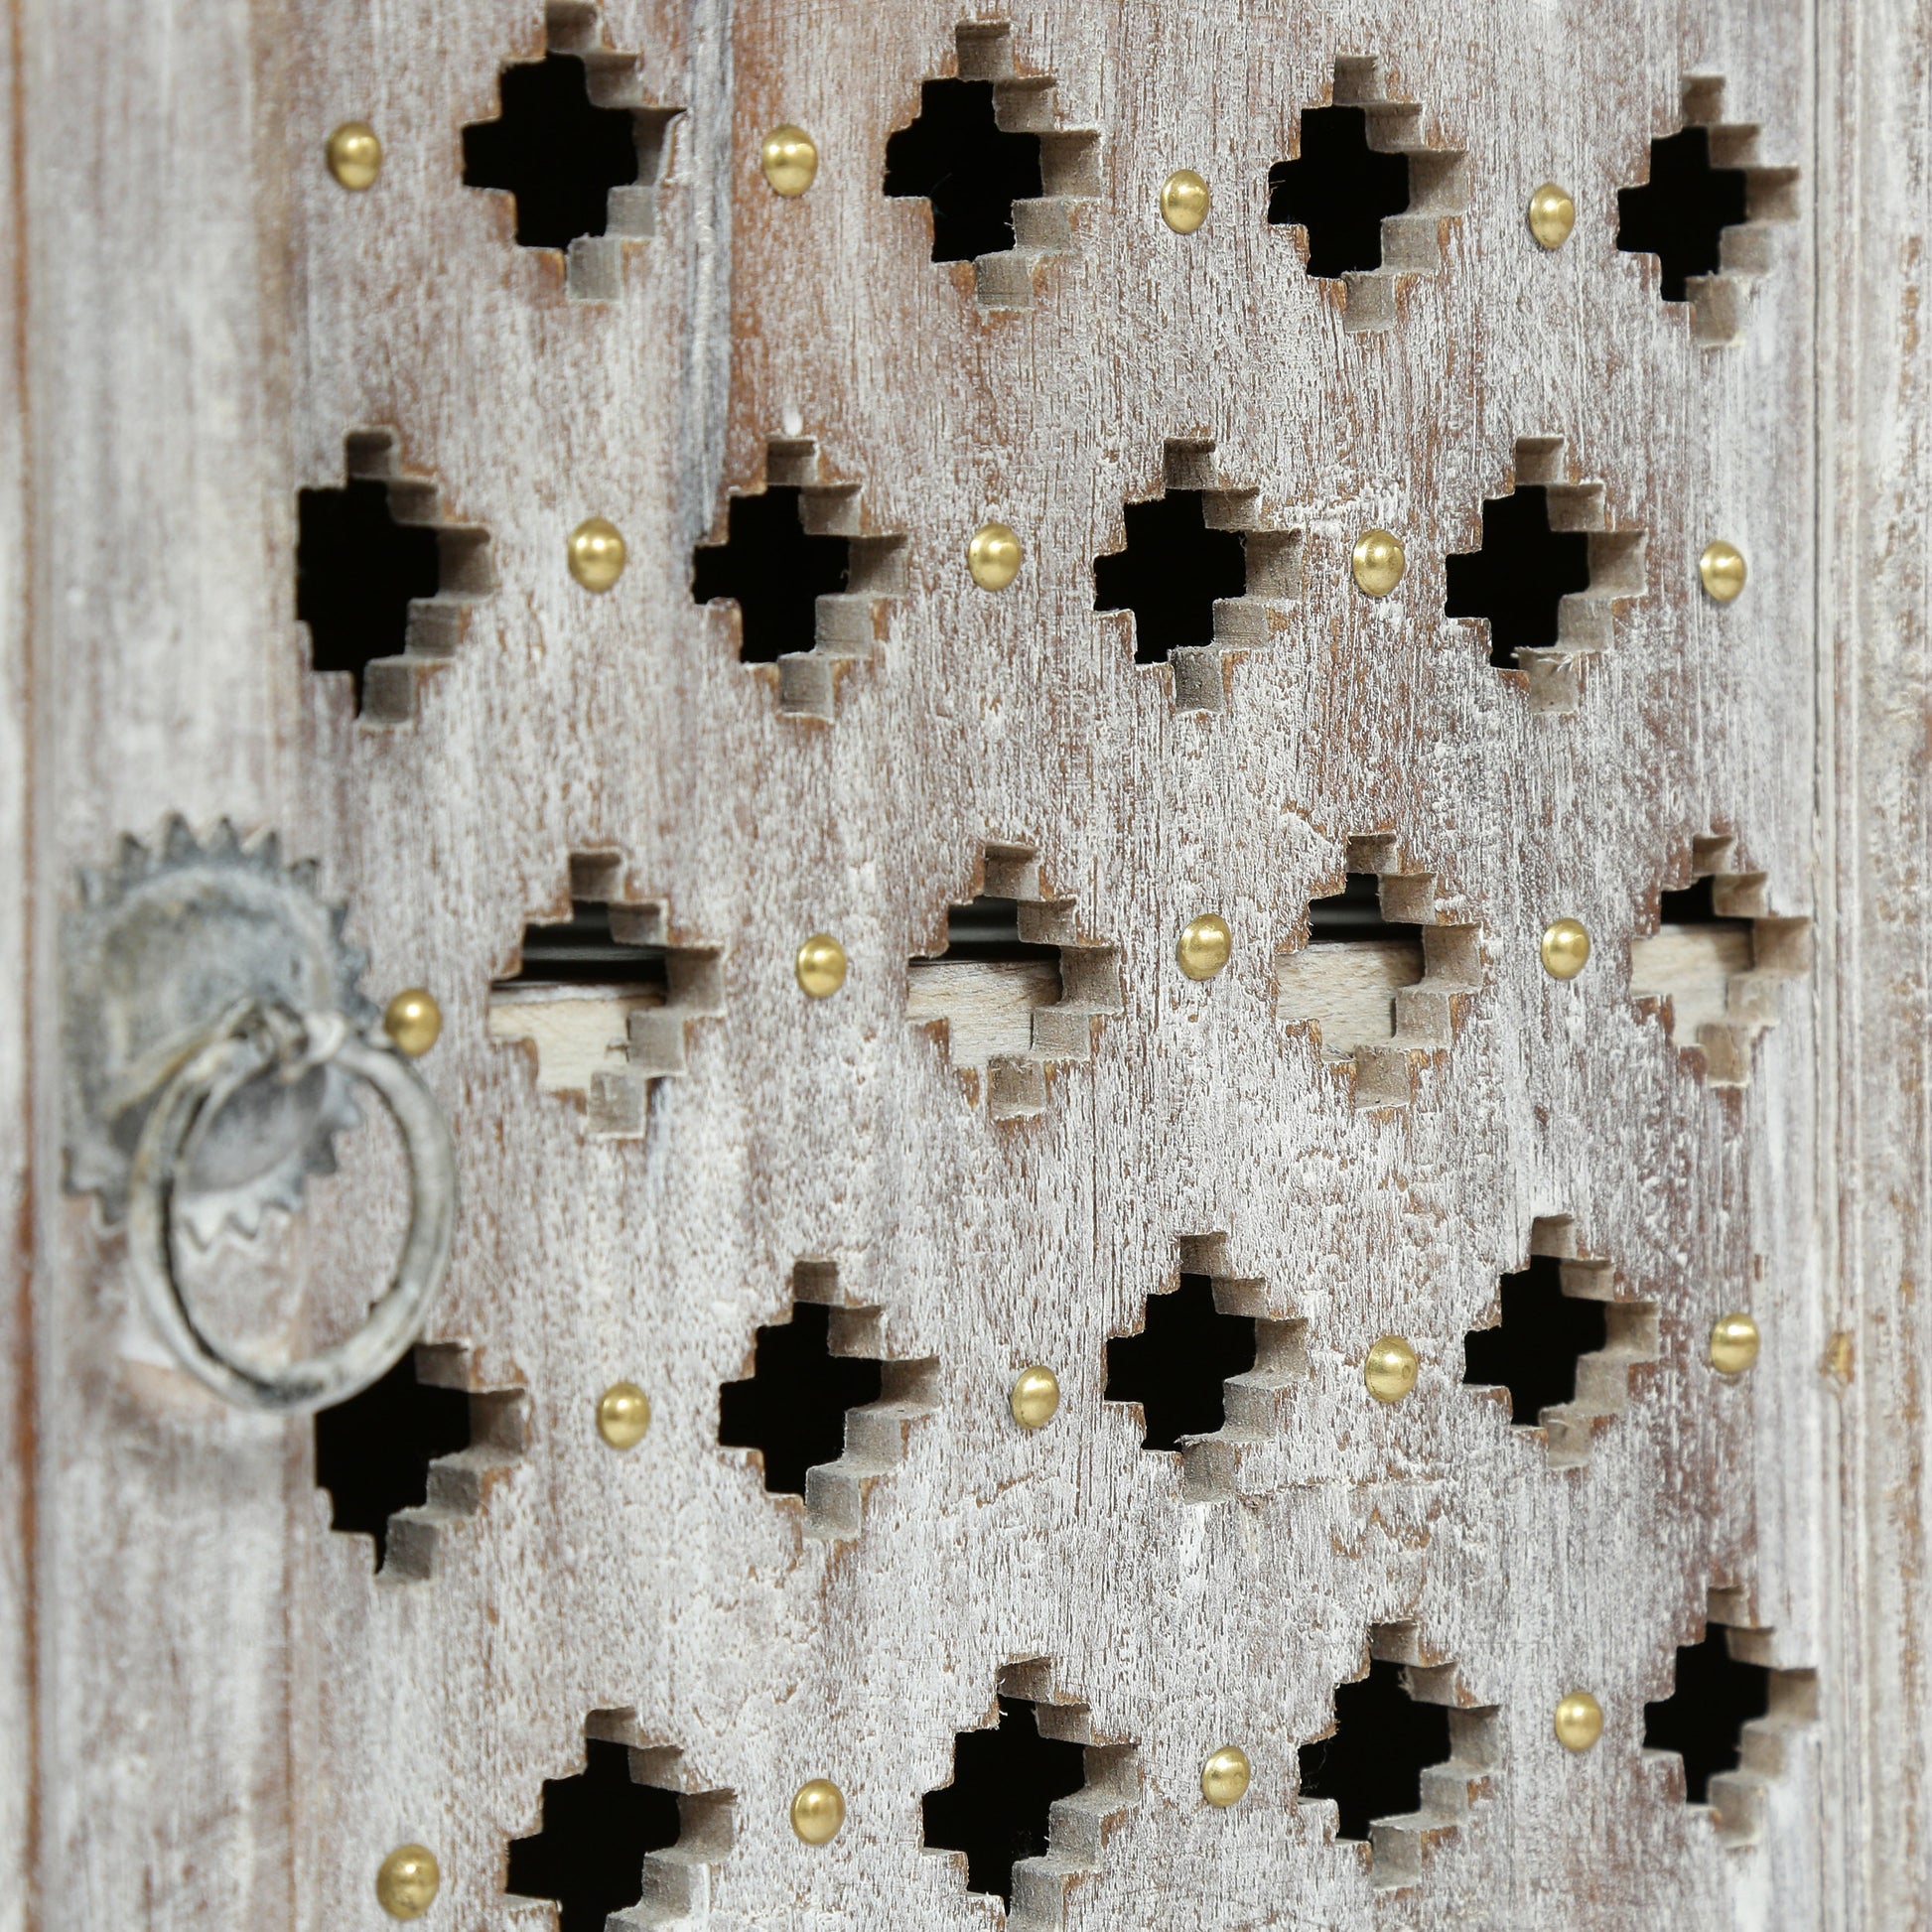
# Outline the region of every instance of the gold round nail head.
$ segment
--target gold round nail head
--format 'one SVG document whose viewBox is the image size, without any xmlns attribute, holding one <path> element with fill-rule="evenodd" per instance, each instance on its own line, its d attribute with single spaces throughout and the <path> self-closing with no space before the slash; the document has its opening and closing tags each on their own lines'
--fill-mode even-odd
<svg viewBox="0 0 1932 1932">
<path fill-rule="evenodd" d="M 790 199 L 801 196 L 812 186 L 819 164 L 818 150 L 812 137 L 803 129 L 791 124 L 784 124 L 770 131 L 763 139 L 760 149 L 760 167 L 767 184 L 780 197 Z"/>
<path fill-rule="evenodd" d="M 1176 946 L 1176 956 L 1182 972 L 1191 980 L 1199 981 L 1213 978 L 1227 966 L 1231 955 L 1231 932 L 1226 920 L 1216 914 L 1203 914 L 1192 919 L 1183 927 Z"/>
<path fill-rule="evenodd" d="M 1020 569 L 1024 554 L 1021 540 L 1009 526 L 998 522 L 987 522 L 975 532 L 968 545 L 968 566 L 973 580 L 980 588 L 992 592 L 1004 591 L 1014 581 Z"/>
<path fill-rule="evenodd" d="M 1576 219 L 1576 209 L 1573 198 L 1564 188 L 1553 182 L 1545 182 L 1533 192 L 1528 205 L 1528 223 L 1534 238 L 1544 250 L 1554 250 L 1561 247 L 1573 231 Z"/>
<path fill-rule="evenodd" d="M 351 192 L 361 192 L 371 187 L 379 175 L 383 158 L 382 143 L 371 126 L 359 120 L 351 120 L 339 125 L 329 136 L 326 151 L 330 172 L 339 185 Z"/>
<path fill-rule="evenodd" d="M 1600 1738 L 1604 1716 L 1596 1699 L 1587 1692 L 1579 1691 L 1568 1694 L 1558 1701 L 1554 1715 L 1554 1729 L 1556 1737 L 1566 1750 L 1577 1753 L 1588 1750 Z"/>
<path fill-rule="evenodd" d="M 402 1920 L 418 1919 L 428 1911 L 440 1888 L 440 1869 L 434 1854 L 421 1845 L 409 1844 L 395 1849 L 382 1862 L 374 1884 L 378 1902 L 390 1916 Z"/>
<path fill-rule="evenodd" d="M 1741 1311 L 1726 1313 L 1712 1328 L 1709 1347 L 1709 1360 L 1715 1369 L 1725 1375 L 1739 1375 L 1752 1368 L 1759 1354 L 1760 1334 L 1756 1322 L 1749 1313 Z"/>
<path fill-rule="evenodd" d="M 1227 1745 L 1213 1752 L 1204 1762 L 1200 1779 L 1202 1794 L 1207 1803 L 1217 1808 L 1226 1808 L 1238 1802 L 1249 1788 L 1251 1769 L 1247 1755 L 1239 1746 Z"/>
<path fill-rule="evenodd" d="M 1590 940 L 1587 929 L 1579 919 L 1565 916 L 1552 921 L 1545 929 L 1539 945 L 1542 963 L 1549 975 L 1560 981 L 1572 980 L 1583 971 L 1590 955 Z"/>
<path fill-rule="evenodd" d="M 812 999 L 824 999 L 838 992 L 845 982 L 848 969 L 847 955 L 841 943 L 831 934 L 820 932 L 809 937 L 799 946 L 795 959 L 795 977 L 800 988 Z"/>
<path fill-rule="evenodd" d="M 599 515 L 584 519 L 571 533 L 567 547 L 569 571 L 576 582 L 587 591 L 600 594 L 608 591 L 618 582 L 625 567 L 627 553 L 623 537 L 614 524 Z"/>
<path fill-rule="evenodd" d="M 1708 543 L 1699 558 L 1699 572 L 1705 591 L 1719 604 L 1727 604 L 1735 600 L 1745 587 L 1747 572 L 1744 558 L 1739 550 L 1727 541 L 1718 539 Z"/>
<path fill-rule="evenodd" d="M 636 1446 L 646 1435 L 651 1419 L 650 1404 L 644 1391 L 632 1382 L 619 1381 L 604 1392 L 597 1406 L 597 1428 L 604 1442 L 616 1449 L 626 1450 Z"/>
<path fill-rule="evenodd" d="M 1165 222 L 1173 231 L 1181 235 L 1193 234 L 1204 222 L 1210 209 L 1211 198 L 1207 183 L 1195 170 L 1182 168 L 1169 174 L 1160 191 L 1160 211 Z"/>
<path fill-rule="evenodd" d="M 839 1786 L 827 1779 L 814 1778 L 799 1787 L 791 1802 L 790 1821 L 796 1835 L 804 1844 L 816 1846 L 828 1843 L 838 1834 L 845 1820 L 845 1801 Z"/>
<path fill-rule="evenodd" d="M 1013 1384 L 1009 1400 L 1011 1413 L 1018 1426 L 1031 1432 L 1043 1427 L 1055 1415 L 1060 1399 L 1060 1388 L 1054 1371 L 1043 1365 L 1033 1365 L 1024 1370 Z"/>
<path fill-rule="evenodd" d="M 1384 1335 L 1371 1345 L 1364 1362 L 1364 1379 L 1371 1394 L 1382 1403 L 1391 1404 L 1407 1396 L 1415 1385 L 1419 1364 L 1415 1350 L 1406 1339 L 1398 1335 Z"/>
<path fill-rule="evenodd" d="M 416 987 L 400 991 L 388 1002 L 383 1015 L 383 1031 L 398 1050 L 409 1058 L 422 1057 L 437 1043 L 442 1026 L 440 1004 L 427 989 Z"/>
<path fill-rule="evenodd" d="M 1399 584 L 1406 570 L 1406 558 L 1400 541 L 1392 532 L 1372 527 L 1358 537 L 1351 554 L 1352 575 L 1359 589 L 1367 596 L 1378 599 L 1389 595 Z"/>
</svg>

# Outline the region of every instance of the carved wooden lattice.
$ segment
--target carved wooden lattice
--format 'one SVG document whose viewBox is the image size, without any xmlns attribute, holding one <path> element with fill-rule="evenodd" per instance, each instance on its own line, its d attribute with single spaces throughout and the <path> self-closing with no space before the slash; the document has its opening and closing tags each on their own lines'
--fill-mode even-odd
<svg viewBox="0 0 1932 1932">
<path fill-rule="evenodd" d="M 21 133 L 0 151 L 20 241 L 1 532 L 25 562 L 0 640 L 0 979 L 21 994 L 0 1057 L 19 1279 L 0 1530 L 20 1608 L 4 1620 L 0 1926 L 368 1926 L 383 1855 L 418 1841 L 442 1866 L 430 1924 L 548 1926 L 571 1781 L 628 1776 L 654 1819 L 615 1925 L 977 1927 L 1905 1925 L 1924 1912 L 1921 1381 L 1931 1367 L 1910 1316 L 1924 1176 L 1921 746 L 1926 616 L 1909 534 L 1925 513 L 1922 26 L 1900 6 L 1370 10 L 1240 5 L 797 8 L 104 0 L 75 66 L 70 23 L 30 5 L 0 55 Z M 128 1307 L 119 1241 L 60 1190 L 53 925 L 73 871 L 174 811 L 276 827 L 349 901 L 374 988 L 434 986 L 446 1029 L 426 1071 L 454 1122 L 465 1195 L 454 1270 L 423 1346 L 490 1426 L 448 1459 L 380 1572 L 317 1490 L 307 1431 L 235 1420 L 170 1370 Z M 444 573 L 356 692 L 315 663 L 297 614 L 301 492 L 344 488 L 345 454 L 441 544 Z M 389 1153 L 362 1132 L 319 1205 L 225 1262 L 222 1308 L 287 1342 L 357 1317 L 401 1215 Z M 882 1377 L 795 1503 L 721 1435 L 721 1397 L 795 1310 Z M 637 166 L 592 172 L 565 247 L 518 239 L 522 190 L 466 133 L 511 119 L 504 74 L 580 63 L 585 112 L 626 120 Z M 955 79 L 1038 157 L 987 248 L 951 257 L 930 214 L 942 177 L 888 194 L 890 151 Z M 848 552 L 801 637 L 765 656 L 695 575 L 762 489 Z M 1081 1760 L 991 1889 L 927 1821 L 1009 1705 Z M 1108 1356 L 1195 1283 L 1255 1348 L 1218 1378 L 1220 1418 L 1150 1453 Z M 1528 1261 L 1604 1316 L 1565 1398 L 1511 1418 L 1464 1358 Z M 1163 642 L 1103 574 L 1173 500 L 1242 550 L 1199 634 Z M 663 962 L 662 989 L 538 1000 L 506 994 L 524 937 L 583 901 Z M 1720 1732 L 1703 1802 L 1645 1736 L 1713 1631 L 1765 1706 Z M 1535 490 L 1562 553 L 1547 638 L 1498 639 L 1484 509 Z M 1651 250 L 1659 148 L 1740 184 L 1698 252 Z M 1012 898 L 1017 940 L 1059 955 L 944 979 L 948 906 Z M 1415 1721 L 1409 1796 L 1350 1781 L 1351 1710 Z M 1373 261 L 1312 258 L 1344 151 L 1372 184 Z M 1373 877 L 1383 951 L 1327 962 L 1314 911 Z M 594 514 L 623 532 L 628 566 L 603 596 L 572 581 L 565 540 Z M 353 114 L 385 144 L 375 187 L 345 194 L 321 163 L 328 131 Z M 621 1454 L 598 1439 L 597 1398 L 621 1379 L 649 1393 L 650 1433 Z M 809 191 L 774 195 L 758 155 L 784 122 L 817 143 Z M 842 1787 L 845 1827 L 814 1848 L 786 1820 L 810 1777 Z M 1010 589 L 979 589 L 966 548 L 993 521 L 1025 546 Z M 1186 978 L 1175 940 L 1205 912 L 1232 928 L 1225 972 Z M 1523 213 L 1546 178 L 1575 195 L 1575 235 L 1546 252 Z M 1365 529 L 1401 539 L 1402 582 L 1370 598 L 1349 559 Z M 1747 1375 L 1718 1374 L 1706 1339 L 1736 1309 L 1765 1338 Z M 851 962 L 841 991 L 807 1000 L 792 961 L 823 930 Z M 1413 1345 L 1414 1391 L 1378 1403 L 1363 1365 L 1382 1336 Z M 1162 222 L 1161 184 L 1188 166 L 1214 197 L 1196 233 Z M 1058 1414 L 1023 1431 L 1007 1395 L 1030 1363 L 1058 1374 Z M 1233 1742 L 1254 1770 L 1238 1805 L 1202 1802 L 1202 1759 Z M 1538 940 L 1560 914 L 1593 937 L 1579 978 L 1547 973 Z M 1723 537 L 1750 562 L 1737 603 L 1706 595 L 1697 558 Z M 1552 1714 L 1578 1690 L 1601 1704 L 1601 1741 L 1567 1753 Z M 1359 113 L 1355 145 L 1306 144 L 1311 112 Z"/>
</svg>

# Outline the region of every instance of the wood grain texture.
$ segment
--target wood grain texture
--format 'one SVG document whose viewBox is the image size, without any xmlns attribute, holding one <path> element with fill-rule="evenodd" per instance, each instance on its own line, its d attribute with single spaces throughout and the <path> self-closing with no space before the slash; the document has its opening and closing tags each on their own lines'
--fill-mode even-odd
<svg viewBox="0 0 1932 1932">
<path fill-rule="evenodd" d="M 923 205 L 879 194 L 889 133 L 955 68 L 959 11 L 935 0 L 856 7 L 605 0 L 598 30 L 680 109 L 652 231 L 617 252 L 615 300 L 574 299 L 562 258 L 516 247 L 505 200 L 461 186 L 461 127 L 496 112 L 499 68 L 543 45 L 533 0 L 346 10 L 319 0 L 96 10 L 111 52 L 76 83 L 69 22 L 22 0 L 37 955 L 47 958 L 70 872 L 170 811 L 275 826 L 351 905 L 372 992 L 435 987 L 447 1014 L 427 1072 L 457 1133 L 466 1208 L 432 1338 L 475 1391 L 524 1391 L 522 1449 L 439 1527 L 429 1576 L 373 1576 L 366 1540 L 331 1533 L 308 1434 L 215 1411 L 130 1332 L 120 1239 L 62 1197 L 59 1121 L 37 1111 L 32 1144 L 40 1809 L 45 1925 L 379 1923 L 371 1878 L 394 1845 L 420 1840 L 445 1873 L 431 1924 L 543 1927 L 547 1908 L 507 1901 L 507 1840 L 580 1760 L 588 1722 L 694 1796 L 730 1792 L 672 1878 L 696 1924 L 982 1928 L 998 1919 L 919 1823 L 1008 1669 L 1083 1711 L 1122 1814 L 1069 1886 L 1067 1926 L 1849 1927 L 1920 1923 L 1925 1666 L 1916 1529 L 1926 1343 L 1908 1332 L 1927 1135 L 1904 1045 L 1922 1035 L 1924 574 L 1905 552 L 1927 499 L 1913 227 L 1923 214 L 1925 22 L 1901 1 L 1406 9 L 1263 0 L 1001 11 L 1055 127 L 1099 130 L 1066 242 L 1033 268 L 1031 307 L 992 309 L 970 265 L 934 266 Z M 651 1083 L 640 1138 L 603 1140 L 489 1001 L 527 923 L 569 896 L 570 854 L 618 853 L 623 897 L 664 901 L 672 946 L 722 949 L 722 1013 Z M 495 584 L 420 683 L 359 723 L 293 621 L 295 493 L 342 479 L 345 437 L 392 430 L 399 462 L 488 538 Z M 820 483 L 858 484 L 862 534 L 903 533 L 903 578 L 821 717 L 781 706 L 782 677 L 689 595 L 692 548 L 808 438 Z M 1393 324 L 1367 332 L 1262 218 L 1301 107 L 1325 99 L 1340 57 L 1377 56 L 1420 140 L 1466 155 L 1467 210 L 1440 223 L 1433 273 L 1386 278 Z M 867 1470 L 855 1537 L 814 1535 L 746 1451 L 719 1448 L 718 1391 L 805 1281 L 845 1310 L 878 1310 L 867 1352 L 934 1366 L 901 1457 Z M 1118 950 L 1119 1009 L 1050 1060 L 1035 1114 L 1005 1119 L 921 1013 L 947 910 L 984 881 L 989 848 L 1034 854 L 1073 943 Z M 1277 1016 L 1277 960 L 1341 884 L 1353 841 L 1392 836 L 1430 916 L 1473 930 L 1449 1041 L 1407 1050 L 1401 1106 Z M 1445 559 L 1477 541 L 1525 440 L 1599 483 L 1607 532 L 1644 530 L 1642 591 L 1590 615 L 1573 710 L 1498 670 L 1475 623 L 1442 617 Z M 1737 343 L 1709 349 L 1614 246 L 1615 192 L 1676 129 L 1685 76 L 1722 73 L 1725 118 L 1762 123 L 1757 160 L 1803 168 L 1795 223 L 1768 229 Z M 1255 527 L 1299 532 L 1297 589 L 1177 676 L 1094 614 L 1092 560 L 1124 543 L 1123 505 L 1161 492 L 1173 445 L 1210 446 L 1216 487 L 1252 491 Z M 1733 834 L 1771 913 L 1815 917 L 1833 970 L 1780 982 L 1743 1084 L 1725 1084 L 1638 999 L 1632 952 L 1696 842 Z M 1615 1302 L 1656 1309 L 1586 1457 L 1555 1459 L 1460 1380 L 1500 1277 L 1564 1216 Z M 1472 1793 L 1451 1829 L 1377 1857 L 1332 1842 L 1297 1775 L 1372 1635 L 1456 1702 Z M 1784 1728 L 1750 1843 L 1686 1804 L 1642 1727 L 1717 1589 L 1780 1671 L 1816 1671 L 1822 1718 Z M 1212 1484 L 1104 1400 L 1105 1344 L 1202 1255 L 1286 1337 L 1216 1446 Z M 371 1132 L 263 1256 L 321 1328 L 350 1318 L 397 1233 L 387 1150 Z M 758 172 L 760 135 L 793 120 L 814 134 L 822 169 L 809 195 L 781 201 Z M 378 186 L 345 195 L 319 164 L 328 130 L 352 114 L 381 132 Z M 610 517 L 630 563 L 592 599 L 567 574 L 564 542 L 583 517 Z M 990 597 L 968 579 L 965 545 L 997 518 L 1027 547 L 1019 580 Z M 785 1822 L 805 1778 L 836 1778 L 849 1822 L 830 1847 L 801 1845 Z M 1715 1317 L 1753 1311 L 1767 1338 L 1747 1378 L 1716 1376 L 1704 1357 Z M 1410 570 L 1372 603 L 1349 580 L 1356 533 L 1399 532 Z M 1161 181 L 1197 167 L 1214 186 L 1206 226 L 1182 238 L 1157 212 Z M 1537 938 L 1552 915 L 1586 920 L 1596 955 L 1580 979 L 1551 980 Z M 1052 1425 L 1014 1426 L 1006 1393 L 1021 1367 L 1053 1365 L 1064 1391 Z M 636 1450 L 599 1440 L 595 1405 L 628 1378 L 655 1420 Z M 1389 1331 L 1423 1368 L 1415 1395 L 1384 1409 L 1361 1365 Z M 1222 913 L 1229 969 L 1186 981 L 1173 955 L 1185 921 Z M 823 1003 L 792 978 L 799 941 L 835 932 L 852 973 Z M 1580 210 L 1570 244 L 1545 255 L 1522 210 L 1553 177 Z M 1255 1764 L 1243 1804 L 1200 1802 L 1202 1758 L 1236 1740 Z M 1714 535 L 1751 564 L 1743 599 L 1720 609 L 1697 586 Z M 1556 1743 L 1559 1697 L 1588 1688 L 1607 1715 L 1583 1757 Z M 33 1089 L 57 1094 L 56 988 L 36 978 Z M 1855 1332 L 1849 1388 L 1819 1364 Z"/>
</svg>

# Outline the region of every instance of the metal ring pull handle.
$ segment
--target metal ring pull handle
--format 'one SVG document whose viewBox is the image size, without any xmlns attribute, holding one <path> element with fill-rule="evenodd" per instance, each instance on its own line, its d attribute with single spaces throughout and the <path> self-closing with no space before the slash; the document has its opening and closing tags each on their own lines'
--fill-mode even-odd
<svg viewBox="0 0 1932 1932">
<path fill-rule="evenodd" d="M 236 1008 L 171 1079 L 148 1116 L 130 1167 L 129 1257 L 143 1310 L 181 1364 L 204 1384 L 237 1406 L 280 1414 L 308 1413 L 345 1400 L 371 1385 L 390 1369 L 419 1335 L 450 1259 L 456 1204 L 455 1153 L 449 1127 L 433 1094 L 389 1044 L 356 1033 L 341 1014 L 299 1015 L 284 1007 L 248 1002 Z M 407 1149 L 411 1179 L 411 1216 L 396 1273 L 360 1329 L 345 1340 L 282 1368 L 265 1368 L 239 1360 L 202 1328 L 189 1307 L 175 1270 L 174 1207 L 176 1189 L 203 1133 L 234 1096 L 252 1081 L 271 1075 L 294 1081 L 315 1065 L 333 1062 L 375 1089 L 398 1126 Z"/>
</svg>

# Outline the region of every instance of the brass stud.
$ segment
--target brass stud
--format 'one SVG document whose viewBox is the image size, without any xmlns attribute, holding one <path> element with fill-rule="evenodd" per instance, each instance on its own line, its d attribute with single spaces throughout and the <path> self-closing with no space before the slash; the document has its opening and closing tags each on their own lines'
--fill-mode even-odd
<svg viewBox="0 0 1932 1932">
<path fill-rule="evenodd" d="M 1417 1379 L 1419 1363 L 1415 1350 L 1405 1338 L 1398 1335 L 1384 1335 L 1370 1346 L 1364 1364 L 1364 1379 L 1370 1392 L 1380 1403 L 1391 1404 L 1404 1398 L 1411 1392 Z"/>
<path fill-rule="evenodd" d="M 812 999 L 824 999 L 838 992 L 846 981 L 849 962 L 844 948 L 834 936 L 821 932 L 808 937 L 797 949 L 794 968 L 798 985 Z"/>
<path fill-rule="evenodd" d="M 1744 558 L 1739 550 L 1727 541 L 1718 539 L 1708 543 L 1699 558 L 1699 572 L 1705 591 L 1719 604 L 1727 604 L 1735 600 L 1745 587 L 1747 572 Z"/>
<path fill-rule="evenodd" d="M 1720 1318 L 1711 1331 L 1708 1359 L 1715 1370 L 1725 1375 L 1739 1375 L 1752 1368 L 1759 1356 L 1760 1334 L 1756 1322 L 1749 1313 L 1741 1311 L 1728 1313 Z"/>
<path fill-rule="evenodd" d="M 1024 553 L 1020 539 L 1008 525 L 989 521 L 975 532 L 968 545 L 968 565 L 973 581 L 982 589 L 993 592 L 1003 591 L 1013 582 L 1020 569 Z"/>
<path fill-rule="evenodd" d="M 440 1035 L 442 1021 L 440 1006 L 433 994 L 422 988 L 410 988 L 397 993 L 387 1004 L 382 1019 L 383 1031 L 401 1053 L 411 1058 L 420 1058 L 435 1045 Z"/>
<path fill-rule="evenodd" d="M 1563 188 L 1554 182 L 1545 182 L 1533 192 L 1528 205 L 1528 223 L 1534 239 L 1546 250 L 1556 250 L 1564 244 L 1574 229 L 1576 218 L 1574 198 Z"/>
<path fill-rule="evenodd" d="M 1555 1735 L 1564 1748 L 1575 1753 L 1587 1751 L 1598 1741 L 1603 1727 L 1603 1715 L 1597 1700 L 1587 1692 L 1577 1691 L 1560 1698 L 1554 1713 Z"/>
<path fill-rule="evenodd" d="M 372 128 L 363 121 L 347 121 L 337 127 L 329 136 L 326 148 L 327 163 L 332 175 L 339 185 L 351 192 L 361 192 L 372 186 L 380 173 L 383 157 L 382 143 Z"/>
<path fill-rule="evenodd" d="M 626 1450 L 636 1446 L 644 1437 L 650 1425 L 651 1413 L 649 1401 L 644 1391 L 631 1382 L 620 1380 L 605 1391 L 597 1405 L 597 1428 L 602 1439 L 615 1449 Z"/>
<path fill-rule="evenodd" d="M 760 167 L 767 184 L 780 197 L 790 199 L 801 196 L 812 186 L 819 164 L 818 150 L 812 137 L 803 129 L 786 123 L 772 130 L 763 139 L 760 150 Z"/>
<path fill-rule="evenodd" d="M 1192 169 L 1174 170 L 1164 182 L 1160 192 L 1160 211 L 1165 222 L 1174 232 L 1184 235 L 1194 233 L 1204 223 L 1210 208 L 1210 192 L 1204 178 Z"/>
<path fill-rule="evenodd" d="M 1043 1427 L 1055 1415 L 1060 1399 L 1060 1388 L 1054 1371 L 1043 1365 L 1034 1365 L 1024 1370 L 1014 1383 L 1010 1393 L 1009 1406 L 1014 1419 L 1019 1426 L 1031 1432 Z"/>
<path fill-rule="evenodd" d="M 1545 929 L 1540 942 L 1541 963 L 1552 977 L 1561 981 L 1572 980 L 1583 971 L 1590 955 L 1590 940 L 1587 929 L 1579 919 L 1566 916 L 1552 921 Z"/>
<path fill-rule="evenodd" d="M 828 1779 L 814 1778 L 799 1787 L 791 1802 L 790 1821 L 795 1834 L 804 1844 L 816 1846 L 828 1843 L 840 1832 L 845 1820 L 845 1800 L 839 1787 Z"/>
<path fill-rule="evenodd" d="M 1354 545 L 1351 556 L 1352 575 L 1359 589 L 1369 597 L 1379 599 L 1388 596 L 1401 581 L 1406 569 L 1406 559 L 1400 539 L 1386 530 L 1371 528 L 1361 534 Z"/>
<path fill-rule="evenodd" d="M 1213 978 L 1225 968 L 1231 955 L 1231 931 L 1225 919 L 1215 914 L 1204 914 L 1191 919 L 1182 929 L 1176 947 L 1176 956 L 1182 972 L 1191 980 L 1199 981 Z"/>
<path fill-rule="evenodd" d="M 402 1920 L 412 1920 L 424 1916 L 440 1890 L 440 1869 L 434 1854 L 420 1845 L 408 1844 L 395 1849 L 381 1862 L 374 1886 L 379 1904 L 390 1916 Z"/>
<path fill-rule="evenodd" d="M 1250 1763 L 1244 1751 L 1238 1746 L 1226 1745 L 1210 1754 L 1203 1765 L 1200 1781 L 1202 1794 L 1207 1803 L 1217 1808 L 1226 1808 L 1238 1802 L 1248 1790 L 1251 1776 Z"/>
<path fill-rule="evenodd" d="M 597 594 L 607 592 L 618 582 L 625 567 L 627 553 L 623 537 L 614 524 L 600 516 L 593 516 L 580 523 L 569 536 L 567 550 L 569 573 L 582 588 Z"/>
</svg>

